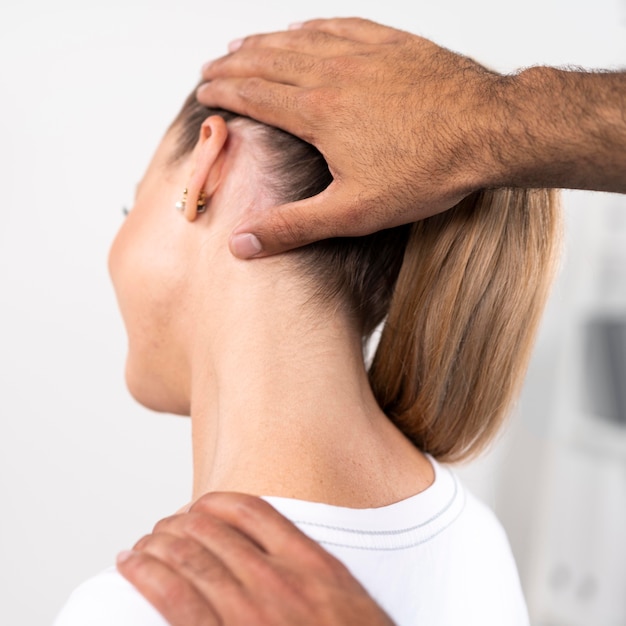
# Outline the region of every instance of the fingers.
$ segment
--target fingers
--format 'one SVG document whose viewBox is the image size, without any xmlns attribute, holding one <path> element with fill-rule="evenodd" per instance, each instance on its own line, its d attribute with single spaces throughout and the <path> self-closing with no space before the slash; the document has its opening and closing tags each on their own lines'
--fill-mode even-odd
<svg viewBox="0 0 626 626">
<path fill-rule="evenodd" d="M 266 570 L 265 553 L 260 545 L 254 542 L 253 538 L 244 535 L 236 528 L 225 521 L 207 513 L 200 514 L 197 509 L 186 514 L 173 516 L 160 521 L 154 528 L 153 533 L 138 543 L 136 549 L 144 549 L 145 541 L 149 542 L 152 536 L 176 537 L 182 544 L 167 544 L 168 540 L 154 547 L 168 551 L 170 555 L 175 555 L 175 549 L 179 547 L 180 555 L 179 562 L 183 562 L 193 575 L 200 577 L 203 571 L 209 571 L 211 579 L 216 578 L 221 586 L 241 581 L 245 584 L 252 584 L 262 576 Z M 215 584 L 205 576 L 203 582 L 217 588 Z M 220 594 L 227 593 L 230 589 L 221 589 Z M 160 556 L 156 551 L 154 556 Z M 193 544 L 188 543 L 191 538 Z M 198 552 L 201 547 L 204 551 Z"/>
<path fill-rule="evenodd" d="M 191 507 L 191 512 L 195 511 L 217 517 L 227 523 L 261 547 L 267 553 L 271 555 L 290 555 L 297 554 L 305 556 L 308 551 L 319 552 L 320 546 L 304 534 L 288 520 L 279 513 L 267 502 L 257 497 L 244 494 L 213 492 L 202 497 Z"/>
<path fill-rule="evenodd" d="M 344 53 L 348 51 L 353 52 L 355 43 L 377 44 L 392 41 L 404 32 L 369 20 L 358 18 L 337 18 L 328 19 L 309 20 L 296 27 L 288 30 L 250 35 L 229 44 L 229 51 L 234 52 L 247 49 L 258 51 L 263 48 L 271 48 L 301 52 L 321 57 Z M 210 80 L 210 75 L 206 75 L 205 79 Z"/>
<path fill-rule="evenodd" d="M 360 44 L 360 40 L 345 38 L 337 35 L 330 31 L 326 32 L 322 29 L 308 28 L 300 28 L 269 33 L 253 34 L 231 43 L 229 47 L 229 52 L 234 53 L 249 50 L 257 52 L 262 49 L 277 49 L 307 54 L 322 58 L 354 50 L 356 45 Z"/>
<path fill-rule="evenodd" d="M 171 626 L 220 626 L 222 622 L 218 618 L 215 612 L 191 583 L 159 560 L 147 553 L 133 552 L 135 553 L 125 553 L 118 558 L 118 571 L 145 596 L 148 601 L 156 608 Z"/>
<path fill-rule="evenodd" d="M 223 108 L 280 128 L 288 132 L 300 135 L 303 139 L 307 140 L 307 133 L 302 119 L 301 110 L 299 105 L 303 92 L 295 87 L 284 85 L 258 78 L 226 78 L 211 81 L 200 86 L 197 91 L 197 98 L 203 105 Z"/>
<path fill-rule="evenodd" d="M 328 34 L 354 41 L 372 44 L 386 43 L 395 39 L 401 31 L 363 18 L 332 18 L 330 19 L 319 19 L 309 20 L 301 24 L 300 28 L 304 30 L 314 30 L 324 32 Z"/>
<path fill-rule="evenodd" d="M 244 48 L 233 54 L 217 59 L 203 69 L 203 79 L 208 80 L 213 80 L 224 77 L 233 78 L 249 77 L 253 76 L 285 84 L 297 84 L 302 87 L 307 87 L 311 83 L 316 85 L 319 81 L 319 74 L 323 70 L 317 57 L 303 52 L 296 52 L 277 47 L 262 47 L 260 48 Z"/>
<path fill-rule="evenodd" d="M 344 565 L 315 542 L 304 535 L 268 503 L 257 497 L 235 493 L 210 493 L 199 499 L 187 513 L 170 517 L 158 523 L 153 533 L 139 541 L 134 551 L 120 557 L 117 568 L 161 613 L 172 626 L 218 626 L 241 624 L 293 625 L 312 626 L 320 624 L 362 624 L 391 626 L 391 622 Z M 238 554 L 235 567 L 229 567 L 220 556 L 224 551 L 220 544 L 239 543 L 243 538 L 247 543 L 252 555 Z M 234 569 L 251 573 L 240 578 L 234 573 Z M 207 526 L 198 520 L 208 520 Z"/>
<path fill-rule="evenodd" d="M 156 530 L 139 541 L 134 548 L 134 552 L 141 552 L 157 559 L 174 571 L 178 572 L 186 578 L 213 606 L 222 599 L 231 602 L 241 594 L 242 584 L 234 571 L 223 561 L 215 548 L 217 544 L 217 532 L 212 541 L 205 536 L 200 539 L 188 536 L 173 524 L 169 524 L 175 534 L 171 534 L 162 530 Z M 246 563 L 254 564 L 254 559 L 244 555 L 240 559 L 250 558 Z M 226 537 L 226 542 L 232 542 L 232 533 Z M 181 521 L 185 522 L 185 516 L 180 516 Z"/>
<path fill-rule="evenodd" d="M 265 34 L 251 35 L 231 45 L 231 53 L 208 63 L 202 68 L 202 79 L 208 81 L 224 77 L 246 77 L 255 76 L 288 84 L 307 86 L 307 79 L 317 84 L 320 76 L 324 76 L 324 66 L 320 64 L 321 60 L 344 55 L 358 55 L 366 52 L 367 48 L 364 44 L 378 43 L 388 40 L 399 32 L 364 20 L 355 20 L 369 25 L 360 39 L 350 38 L 350 29 L 338 27 L 333 28 L 332 23 L 327 25 L 328 31 L 305 26 L 301 29 Z M 338 32 L 346 31 L 347 37 L 340 36 Z M 357 26 L 355 32 L 360 32 Z"/>
<path fill-rule="evenodd" d="M 360 202 L 358 196 L 335 192 L 332 183 L 328 189 L 318 195 L 305 200 L 276 207 L 258 214 L 252 214 L 236 227 L 230 239 L 230 250 L 238 258 L 245 259 L 268 256 L 287 251 L 323 239 L 342 236 L 362 236 L 375 231 L 381 226 L 372 219 L 375 213 L 366 211 L 365 202 Z"/>
</svg>

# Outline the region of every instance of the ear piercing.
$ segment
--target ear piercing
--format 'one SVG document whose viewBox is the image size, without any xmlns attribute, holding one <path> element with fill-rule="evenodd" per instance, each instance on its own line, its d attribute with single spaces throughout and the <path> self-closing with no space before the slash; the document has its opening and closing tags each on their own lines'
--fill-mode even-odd
<svg viewBox="0 0 626 626">
<path fill-rule="evenodd" d="M 182 199 L 178 201 L 175 205 L 175 208 L 180 212 L 184 212 L 186 205 L 188 191 L 186 187 L 183 192 L 183 194 Z"/>
<path fill-rule="evenodd" d="M 201 190 L 198 197 L 196 207 L 197 213 L 205 213 L 207 206 L 207 200 L 205 192 Z M 186 208 L 188 191 L 186 187 L 183 192 L 182 198 L 175 204 L 175 208 L 180 212 L 184 212 Z"/>
<path fill-rule="evenodd" d="M 207 205 L 207 199 L 204 190 L 201 190 L 198 197 L 197 202 L 197 213 L 203 213 L 206 211 Z"/>
</svg>

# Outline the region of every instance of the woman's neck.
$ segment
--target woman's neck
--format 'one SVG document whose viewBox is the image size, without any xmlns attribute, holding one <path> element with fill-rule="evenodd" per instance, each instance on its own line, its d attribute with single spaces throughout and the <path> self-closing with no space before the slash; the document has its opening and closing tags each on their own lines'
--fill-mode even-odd
<svg viewBox="0 0 626 626">
<path fill-rule="evenodd" d="M 225 490 L 296 498 L 358 508 L 376 507 L 398 501 L 425 489 L 433 480 L 433 469 L 425 457 L 417 451 L 381 412 L 371 392 L 363 362 L 360 339 L 351 329 L 343 314 L 329 312 L 326 317 L 312 317 L 302 312 L 312 308 L 306 299 L 282 292 L 278 283 L 265 290 L 257 283 L 221 295 L 220 326 L 216 326 L 215 310 L 201 317 L 207 324 L 199 323 L 191 344 L 191 406 L 194 464 L 194 499 L 209 491 Z"/>
</svg>

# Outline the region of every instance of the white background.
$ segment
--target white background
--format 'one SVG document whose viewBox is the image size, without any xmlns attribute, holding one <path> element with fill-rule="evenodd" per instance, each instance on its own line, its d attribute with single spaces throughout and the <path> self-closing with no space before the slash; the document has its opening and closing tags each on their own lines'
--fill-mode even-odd
<svg viewBox="0 0 626 626">
<path fill-rule="evenodd" d="M 158 520 L 189 500 L 191 479 L 189 427 L 184 419 L 150 413 L 131 400 L 123 381 L 125 337 L 106 270 L 107 250 L 157 141 L 197 79 L 202 62 L 225 53 L 228 41 L 255 32 L 283 29 L 291 22 L 309 18 L 357 15 L 421 34 L 505 73 L 528 64 L 576 65 L 617 69 L 626 63 L 626 3 L 622 0 L 527 0 L 517 3 L 492 0 L 384 1 L 320 0 L 310 5 L 284 0 L 210 2 L 197 0 L 158 1 L 112 0 L 105 2 L 2 0 L 0 19 L 0 624 L 48 625 L 75 584 L 110 564 L 119 550 L 129 547 Z M 523 576 L 534 570 L 527 556 L 537 549 L 529 529 L 540 519 L 539 505 L 520 506 L 519 489 L 530 503 L 543 481 L 537 456 L 549 438 L 548 428 L 537 424 L 537 407 L 544 407 L 546 424 L 555 401 L 551 378 L 577 280 L 568 280 L 557 285 L 521 404 L 507 436 L 483 461 L 461 471 L 475 491 L 497 510 L 509 531 Z M 587 231 L 574 225 L 599 216 L 612 194 L 566 193 L 570 237 L 564 265 L 565 274 L 589 253 Z M 542 597 L 524 577 L 525 588 L 538 601 L 530 608 L 542 617 Z"/>
</svg>

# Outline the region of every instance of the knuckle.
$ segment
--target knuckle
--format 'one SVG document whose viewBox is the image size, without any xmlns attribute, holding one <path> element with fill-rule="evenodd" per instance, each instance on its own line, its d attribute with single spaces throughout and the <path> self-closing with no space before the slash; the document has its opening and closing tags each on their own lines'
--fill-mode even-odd
<svg viewBox="0 0 626 626">
<path fill-rule="evenodd" d="M 256 61 L 258 66 L 263 67 L 269 67 L 275 70 L 280 71 L 291 68 L 293 65 L 293 54 L 287 51 L 281 50 L 279 55 L 275 50 L 271 49 L 270 50 L 266 50 L 255 52 Z"/>
<path fill-rule="evenodd" d="M 342 109 L 341 93 L 339 89 L 333 86 L 325 86 L 306 90 L 303 90 L 299 95 L 301 106 L 306 107 L 304 111 L 309 113 L 309 119 L 313 120 L 319 119 L 329 110 L 336 111 L 337 108 Z"/>
<path fill-rule="evenodd" d="M 254 519 L 260 516 L 270 508 L 270 505 L 260 498 L 252 496 L 247 496 L 238 498 L 235 505 L 235 508 L 238 513 L 243 516 Z"/>
<path fill-rule="evenodd" d="M 311 44 L 321 46 L 332 43 L 332 40 L 336 38 L 336 35 L 331 34 L 323 30 L 306 30 Z"/>
<path fill-rule="evenodd" d="M 203 72 L 203 76 L 208 79 L 214 79 L 221 75 L 225 68 L 227 69 L 230 61 L 229 57 L 222 57 L 212 60 L 209 68 Z"/>
<path fill-rule="evenodd" d="M 162 532 L 172 527 L 176 522 L 180 516 L 176 515 L 172 515 L 162 519 L 156 523 L 153 529 L 153 533 Z"/>
<path fill-rule="evenodd" d="M 274 54 L 271 58 L 271 63 L 278 74 L 282 74 L 288 76 L 294 74 L 302 75 L 303 74 L 317 74 L 318 70 L 317 62 L 309 56 L 295 52 L 285 53 L 279 54 Z"/>
<path fill-rule="evenodd" d="M 254 35 L 249 35 L 243 38 L 241 45 L 241 48 L 246 48 L 253 47 L 257 46 L 261 44 L 263 39 L 263 35 L 259 34 L 252 34 Z"/>
<path fill-rule="evenodd" d="M 192 537 L 203 537 L 211 534 L 215 526 L 215 521 L 209 514 L 195 513 L 189 513 L 185 521 L 185 533 Z"/>
<path fill-rule="evenodd" d="M 155 568 L 154 563 L 150 557 L 142 553 L 135 553 L 132 557 L 126 560 L 118 567 L 125 572 L 123 574 L 134 581 L 142 581 L 149 580 L 153 577 Z"/>
<path fill-rule="evenodd" d="M 250 77 L 241 81 L 238 91 L 238 95 L 243 101 L 248 102 L 256 99 L 257 95 L 261 90 L 264 83 L 263 79 L 256 77 Z"/>
<path fill-rule="evenodd" d="M 328 43 L 333 36 L 323 30 L 319 30 L 314 27 L 311 29 L 312 23 L 308 22 L 310 28 L 303 29 L 299 29 L 286 33 L 286 42 L 291 45 L 295 46 L 302 43 L 308 47 L 315 47 Z"/>
<path fill-rule="evenodd" d="M 205 509 L 215 498 L 215 492 L 210 492 L 205 494 L 204 494 L 194 501 L 191 506 L 187 515 L 192 512 Z"/>
<path fill-rule="evenodd" d="M 181 538 L 177 537 L 169 542 L 168 550 L 169 556 L 176 562 L 186 564 L 190 559 L 193 553 L 192 542 L 185 538 Z"/>
<path fill-rule="evenodd" d="M 269 504 L 260 498 L 249 494 L 237 493 L 210 492 L 204 495 L 195 502 L 190 512 L 199 512 L 203 520 L 208 520 L 214 510 L 214 505 L 218 511 L 224 504 L 237 515 L 241 515 L 251 517 L 255 517 L 262 514 L 272 507 Z"/>
</svg>

